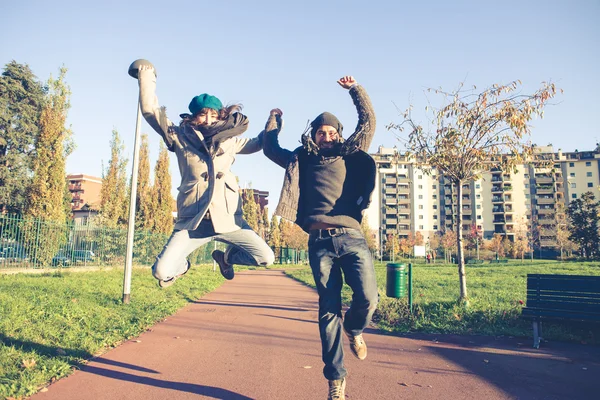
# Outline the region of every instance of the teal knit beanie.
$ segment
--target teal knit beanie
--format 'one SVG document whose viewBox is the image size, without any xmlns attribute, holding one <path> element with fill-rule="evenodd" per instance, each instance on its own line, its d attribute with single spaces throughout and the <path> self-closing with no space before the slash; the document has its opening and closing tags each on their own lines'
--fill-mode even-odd
<svg viewBox="0 0 600 400">
<path fill-rule="evenodd" d="M 222 102 L 216 97 L 205 93 L 194 97 L 191 101 L 188 107 L 190 112 L 195 115 L 199 112 L 204 108 L 208 108 L 213 109 L 219 112 L 223 107 Z"/>
</svg>

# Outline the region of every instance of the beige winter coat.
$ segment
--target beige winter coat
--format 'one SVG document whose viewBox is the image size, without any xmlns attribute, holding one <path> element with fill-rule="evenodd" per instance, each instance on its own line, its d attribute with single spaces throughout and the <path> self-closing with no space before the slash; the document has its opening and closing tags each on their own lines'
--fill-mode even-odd
<svg viewBox="0 0 600 400">
<path fill-rule="evenodd" d="M 226 233 L 241 229 L 243 222 L 240 195 L 236 177 L 230 170 L 237 154 L 250 154 L 262 150 L 262 133 L 253 139 L 234 137 L 224 140 L 212 157 L 206 151 L 202 151 L 204 138 L 200 132 L 187 125 L 177 126 L 167 119 L 164 108 L 160 107 L 155 93 L 156 87 L 156 78 L 152 71 L 144 70 L 139 72 L 140 100 L 142 113 L 147 122 L 163 137 L 168 149 L 176 154 L 181 178 L 181 183 L 178 189 L 177 204 L 178 216 L 175 229 L 182 230 L 195 230 L 208 211 L 216 233 Z M 236 116 L 236 128 L 242 132 L 247 128 L 248 120 L 240 114 Z"/>
</svg>

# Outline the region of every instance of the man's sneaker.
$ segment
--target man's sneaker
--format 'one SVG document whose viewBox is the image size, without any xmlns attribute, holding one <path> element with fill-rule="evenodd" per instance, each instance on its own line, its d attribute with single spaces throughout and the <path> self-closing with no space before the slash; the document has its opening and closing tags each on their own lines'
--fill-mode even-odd
<svg viewBox="0 0 600 400">
<path fill-rule="evenodd" d="M 350 333 L 344 329 L 344 331 L 349 340 L 350 348 L 355 357 L 356 357 L 360 360 L 364 360 L 367 356 L 367 347 L 362 334 L 357 335 L 355 336 Z"/>
<path fill-rule="evenodd" d="M 225 253 L 220 250 L 214 250 L 212 253 L 212 257 L 216 262 L 219 265 L 220 271 L 223 277 L 228 280 L 232 280 L 234 277 L 234 272 L 233 265 L 226 263 L 225 258 Z"/>
<path fill-rule="evenodd" d="M 189 260 L 187 260 L 187 265 L 188 263 L 187 269 L 181 274 L 171 278 L 167 280 L 160 280 L 159 279 L 158 284 L 161 288 L 165 288 L 170 286 L 174 284 L 175 280 L 184 275 L 188 272 L 191 267 L 191 264 Z"/>
<path fill-rule="evenodd" d="M 346 380 L 347 379 L 343 378 L 338 380 L 329 380 L 329 389 L 328 400 L 345 400 L 345 394 Z"/>
</svg>

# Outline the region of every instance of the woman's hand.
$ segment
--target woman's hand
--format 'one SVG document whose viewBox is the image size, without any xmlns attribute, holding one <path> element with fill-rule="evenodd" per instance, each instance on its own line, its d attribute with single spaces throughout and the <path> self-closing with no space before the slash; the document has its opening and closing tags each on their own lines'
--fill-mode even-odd
<svg viewBox="0 0 600 400">
<path fill-rule="evenodd" d="M 154 72 L 154 67 L 149 65 L 140 65 L 138 68 L 138 78 L 140 72 L 143 71 L 147 70 L 155 74 L 156 76 L 155 70 Z"/>
</svg>

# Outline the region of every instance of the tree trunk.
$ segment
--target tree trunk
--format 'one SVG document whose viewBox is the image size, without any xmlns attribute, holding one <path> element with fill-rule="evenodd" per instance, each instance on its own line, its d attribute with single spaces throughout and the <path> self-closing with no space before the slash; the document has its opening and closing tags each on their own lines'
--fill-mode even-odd
<svg viewBox="0 0 600 400">
<path fill-rule="evenodd" d="M 463 243 L 462 224 L 463 215 L 462 210 L 462 181 L 456 181 L 457 189 L 457 208 L 456 215 L 457 217 L 456 222 L 457 244 L 457 257 L 460 291 L 459 302 L 468 304 L 468 300 L 466 278 Z"/>
</svg>

